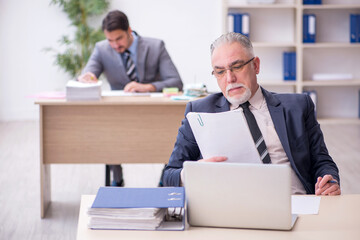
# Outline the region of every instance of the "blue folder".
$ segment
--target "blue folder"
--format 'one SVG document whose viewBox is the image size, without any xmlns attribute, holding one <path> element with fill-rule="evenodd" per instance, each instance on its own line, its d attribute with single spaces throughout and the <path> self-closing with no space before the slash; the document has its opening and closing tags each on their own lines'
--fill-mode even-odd
<svg viewBox="0 0 360 240">
<path fill-rule="evenodd" d="M 242 34 L 249 38 L 250 36 L 250 17 L 248 13 L 243 13 L 241 16 L 242 19 L 241 24 L 241 34 Z"/>
<path fill-rule="evenodd" d="M 355 14 L 350 14 L 350 42 L 353 43 L 358 42 L 358 34 L 359 29 L 358 22 L 359 15 Z"/>
<path fill-rule="evenodd" d="M 248 13 L 238 13 L 236 14 L 228 14 L 233 16 L 234 21 L 234 27 L 233 31 L 237 33 L 240 33 L 248 37 L 249 37 L 250 29 L 250 18 Z"/>
<path fill-rule="evenodd" d="M 242 14 L 234 14 L 234 32 L 239 33 L 243 32 L 242 31 Z"/>
<path fill-rule="evenodd" d="M 235 15 L 237 14 L 233 13 L 228 13 L 228 32 L 235 32 Z"/>
<path fill-rule="evenodd" d="M 303 17 L 303 42 L 306 43 L 315 43 L 316 35 L 316 15 L 314 14 L 304 14 Z"/>
<path fill-rule="evenodd" d="M 290 80 L 296 80 L 296 52 L 290 52 Z"/>
<path fill-rule="evenodd" d="M 314 4 L 315 0 L 303 0 L 303 4 L 306 5 Z"/>
<path fill-rule="evenodd" d="M 290 80 L 290 68 L 289 64 L 290 66 L 289 54 L 288 52 L 284 52 L 283 55 L 283 76 L 285 81 Z"/>
<path fill-rule="evenodd" d="M 172 187 L 150 188 L 131 188 L 109 187 L 100 187 L 93 203 L 92 208 L 169 208 L 184 207 L 185 197 L 184 187 Z"/>
<path fill-rule="evenodd" d="M 360 42 L 360 14 L 357 14 L 357 42 Z"/>
<path fill-rule="evenodd" d="M 291 81 L 296 80 L 296 52 L 285 52 L 284 51 L 283 56 L 284 80 L 286 81 Z"/>
<path fill-rule="evenodd" d="M 310 5 L 308 4 L 312 5 L 311 4 L 317 5 L 322 4 L 322 0 L 303 0 L 303 4 L 306 5 Z"/>
</svg>

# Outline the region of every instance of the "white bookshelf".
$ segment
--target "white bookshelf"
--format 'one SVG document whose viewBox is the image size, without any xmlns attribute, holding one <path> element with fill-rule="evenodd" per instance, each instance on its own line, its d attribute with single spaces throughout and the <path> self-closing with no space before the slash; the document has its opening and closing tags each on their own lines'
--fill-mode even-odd
<svg viewBox="0 0 360 240">
<path fill-rule="evenodd" d="M 345 124 L 360 123 L 359 114 L 360 68 L 360 43 L 350 43 L 349 37 L 350 33 L 350 13 L 360 14 L 360 0 L 322 0 L 322 5 L 303 5 L 303 0 L 277 0 L 272 4 L 251 4 L 244 0 L 223 0 L 223 33 L 228 32 L 228 26 L 227 19 L 228 13 L 248 13 L 250 17 L 250 39 L 253 43 L 255 54 L 260 57 L 260 72 L 258 76 L 259 84 L 272 91 L 301 93 L 305 90 L 315 90 L 317 94 L 317 115 L 320 122 Z M 302 43 L 302 21 L 304 13 L 311 13 L 316 15 L 316 43 Z M 283 62 L 282 55 L 284 51 L 295 51 L 297 56 L 296 81 L 283 81 Z M 350 80 L 331 80 L 313 81 L 312 76 L 316 73 L 332 74 L 341 73 L 350 74 L 354 77 Z"/>
</svg>

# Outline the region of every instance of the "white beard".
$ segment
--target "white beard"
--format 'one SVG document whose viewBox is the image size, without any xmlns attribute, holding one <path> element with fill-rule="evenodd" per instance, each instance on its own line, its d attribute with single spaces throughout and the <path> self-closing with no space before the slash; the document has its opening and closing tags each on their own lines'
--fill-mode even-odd
<svg viewBox="0 0 360 240">
<path fill-rule="evenodd" d="M 251 95 L 251 91 L 248 87 L 243 84 L 239 83 L 234 83 L 236 84 L 229 84 L 226 89 L 225 94 L 226 99 L 234 106 L 239 106 L 239 105 L 244 103 L 250 99 Z M 245 92 L 243 94 L 230 97 L 228 93 L 232 88 L 236 88 L 237 87 L 243 87 L 245 88 Z"/>
</svg>

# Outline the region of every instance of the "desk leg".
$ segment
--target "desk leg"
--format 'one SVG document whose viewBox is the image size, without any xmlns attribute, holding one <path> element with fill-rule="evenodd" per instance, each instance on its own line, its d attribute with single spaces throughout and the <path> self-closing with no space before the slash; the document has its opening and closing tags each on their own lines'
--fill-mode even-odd
<svg viewBox="0 0 360 240">
<path fill-rule="evenodd" d="M 44 218 L 45 216 L 51 200 L 51 178 L 50 176 L 51 172 L 50 165 L 48 164 L 44 164 L 44 143 L 43 130 L 44 126 L 43 122 L 44 120 L 43 116 L 44 112 L 43 106 L 40 106 L 39 112 L 40 114 L 39 119 L 40 127 L 39 125 L 40 133 L 39 131 L 40 137 L 39 135 L 40 143 L 40 213 L 41 218 Z"/>
<path fill-rule="evenodd" d="M 50 204 L 51 200 L 51 176 L 50 178 L 51 169 L 49 164 L 42 164 L 41 162 L 40 173 L 40 179 L 41 183 L 40 184 L 41 190 L 40 188 L 41 196 L 41 218 L 44 218 L 46 214 L 46 212 Z"/>
</svg>

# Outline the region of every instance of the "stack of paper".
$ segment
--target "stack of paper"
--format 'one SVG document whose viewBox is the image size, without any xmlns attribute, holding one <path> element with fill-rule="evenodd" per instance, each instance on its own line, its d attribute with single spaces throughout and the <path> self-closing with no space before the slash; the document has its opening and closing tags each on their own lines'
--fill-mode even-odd
<svg viewBox="0 0 360 240">
<path fill-rule="evenodd" d="M 129 208 L 119 209 L 89 208 L 87 213 L 90 217 L 89 222 L 89 228 L 98 229 L 135 229 L 150 230 L 154 230 L 159 227 L 165 217 L 166 213 L 166 209 L 162 208 Z"/>
<path fill-rule="evenodd" d="M 140 230 L 162 230 L 161 227 L 165 230 L 184 230 L 184 225 L 182 221 L 178 222 L 178 224 L 173 224 L 174 220 L 170 225 L 165 222 L 167 218 L 168 208 L 184 208 L 184 188 L 180 187 L 162 188 L 129 188 L 107 187 L 101 187 L 98 192 L 92 206 L 88 209 L 87 213 L 89 217 L 88 227 L 94 229 L 117 229 Z"/>
<path fill-rule="evenodd" d="M 83 101 L 96 100 L 100 100 L 101 98 L 101 89 L 102 81 L 99 81 L 95 83 L 84 83 L 72 80 L 69 80 L 66 86 L 66 100 L 71 101 Z"/>
</svg>

